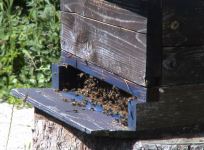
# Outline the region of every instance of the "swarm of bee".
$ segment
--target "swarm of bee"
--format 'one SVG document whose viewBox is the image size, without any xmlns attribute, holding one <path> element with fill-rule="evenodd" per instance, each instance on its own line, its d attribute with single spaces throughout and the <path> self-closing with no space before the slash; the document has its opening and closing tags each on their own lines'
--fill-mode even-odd
<svg viewBox="0 0 204 150">
<path fill-rule="evenodd" d="M 79 83 L 78 88 L 74 88 L 70 90 L 72 91 L 76 91 L 75 96 L 79 96 L 79 93 L 82 94 L 90 99 L 89 101 L 85 98 L 83 102 L 74 102 L 73 100 L 72 105 L 74 106 L 78 106 L 83 107 L 84 105 L 85 107 L 88 102 L 92 104 L 92 106 L 94 106 L 98 105 L 103 107 L 103 109 L 102 113 L 107 115 L 110 116 L 118 116 L 118 114 L 120 118 L 120 123 L 123 125 L 127 125 L 127 120 L 128 102 L 132 99 L 133 99 L 132 95 L 128 93 L 121 90 L 115 86 L 109 84 L 103 81 L 104 79 L 103 77 L 101 80 L 94 77 L 85 73 L 82 73 L 78 75 L 78 79 Z M 94 111 L 93 107 L 91 110 Z M 117 119 L 116 120 L 116 122 L 119 122 Z"/>
</svg>

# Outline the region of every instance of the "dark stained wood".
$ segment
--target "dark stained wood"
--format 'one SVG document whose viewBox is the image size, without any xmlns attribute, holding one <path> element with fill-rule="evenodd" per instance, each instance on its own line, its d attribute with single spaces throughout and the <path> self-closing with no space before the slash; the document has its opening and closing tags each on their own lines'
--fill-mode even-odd
<svg viewBox="0 0 204 150">
<path fill-rule="evenodd" d="M 141 103 L 137 104 L 136 112 L 137 120 L 137 130 L 143 130 L 151 128 L 161 128 L 177 126 L 182 126 L 184 127 L 189 125 L 198 126 L 204 123 L 204 84 L 192 84 L 190 85 L 176 86 L 168 87 L 164 87 L 159 89 L 160 93 L 160 98 L 159 102 L 154 102 L 141 104 Z"/>
<path fill-rule="evenodd" d="M 177 85 L 184 84 L 199 83 L 204 82 L 204 47 L 202 46 L 193 46 L 189 47 L 164 47 L 162 51 L 162 85 L 168 86 L 169 85 Z"/>
<path fill-rule="evenodd" d="M 74 13 L 77 13 L 81 15 L 86 17 L 95 19 L 96 20 L 108 23 L 114 25 L 123 27 L 132 30 L 142 33 L 146 33 L 147 31 L 147 13 L 148 13 L 147 9 L 148 3 L 147 1 L 137 0 L 131 1 L 133 0 L 117 0 L 119 1 L 111 0 L 88 0 L 84 1 L 78 0 L 62 0 L 61 3 L 61 10 Z"/>
<path fill-rule="evenodd" d="M 117 75 L 136 83 L 140 85 L 145 86 L 145 77 L 147 76 L 151 78 L 160 77 L 160 66 L 161 62 L 160 55 L 160 48 L 161 46 L 157 44 L 152 44 L 159 41 L 154 39 L 158 36 L 154 36 L 150 34 L 148 39 L 146 34 L 142 34 L 106 24 L 93 20 L 82 17 L 76 14 L 70 14 L 62 11 L 61 15 L 62 19 L 61 36 L 61 45 L 62 49 L 75 55 L 81 58 L 85 58 L 86 60 L 107 70 Z M 146 72 L 146 60 L 148 63 L 148 69 L 152 71 Z M 152 51 L 147 54 L 147 46 L 150 46 L 149 51 Z M 146 40 L 149 39 L 149 43 L 146 46 Z M 148 55 L 148 61 L 146 56 Z"/>
<path fill-rule="evenodd" d="M 66 57 L 70 55 L 71 54 L 67 52 L 63 50 L 62 49 L 61 56 L 62 63 L 70 65 L 79 69 L 82 71 L 94 76 L 100 79 L 105 78 L 104 81 L 116 86 L 117 87 L 130 93 L 138 97 L 138 100 L 142 102 L 146 102 L 147 98 L 147 88 L 143 87 L 129 81 L 127 81 L 120 77 L 99 67 L 88 62 L 84 62 L 81 58 L 79 58 L 74 55 L 71 56 L 73 57 L 68 58 Z M 148 94 L 151 96 L 151 101 L 155 101 L 158 100 L 158 97 L 154 96 L 156 92 L 155 93 L 155 88 L 153 93 Z M 74 74 L 73 70 L 71 70 L 67 72 L 72 72 L 68 74 Z M 153 91 L 153 89 L 152 89 L 148 91 Z M 77 76 L 77 74 L 74 75 Z M 69 67 L 68 68 L 69 70 Z"/>
<path fill-rule="evenodd" d="M 162 45 L 165 46 L 176 46 L 199 45 L 203 45 L 204 43 L 204 28 L 203 23 L 204 25 L 204 20 L 201 18 L 204 18 L 204 1 L 202 0 L 187 0 L 189 1 L 183 0 L 164 0 L 163 2 L 162 0 L 163 16 L 163 41 Z"/>
</svg>

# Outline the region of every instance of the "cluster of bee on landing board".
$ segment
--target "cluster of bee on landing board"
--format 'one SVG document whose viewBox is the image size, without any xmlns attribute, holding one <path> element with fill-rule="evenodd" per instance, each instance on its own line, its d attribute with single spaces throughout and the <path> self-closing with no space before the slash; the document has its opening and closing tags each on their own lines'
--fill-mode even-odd
<svg viewBox="0 0 204 150">
<path fill-rule="evenodd" d="M 102 113 L 107 115 L 108 116 L 119 116 L 120 119 L 115 118 L 115 122 L 119 122 L 123 125 L 127 125 L 128 115 L 128 102 L 133 99 L 136 98 L 130 94 L 122 90 L 121 90 L 115 86 L 110 84 L 103 81 L 106 78 L 99 79 L 94 77 L 94 76 L 84 73 L 80 73 L 79 75 L 78 73 L 78 87 L 69 90 L 75 92 L 75 96 L 79 96 L 79 94 L 83 94 L 88 99 L 84 99 L 83 102 L 76 102 L 74 98 L 71 99 L 71 104 L 74 106 L 84 107 L 86 106 L 88 102 L 92 104 L 93 107 L 90 108 L 90 110 L 95 111 L 95 110 L 94 106 L 98 105 L 102 107 Z M 73 112 L 78 113 L 77 109 L 73 109 Z M 64 89 L 63 91 L 68 92 L 68 89 Z M 67 101 L 67 98 L 63 98 L 64 101 Z"/>
</svg>

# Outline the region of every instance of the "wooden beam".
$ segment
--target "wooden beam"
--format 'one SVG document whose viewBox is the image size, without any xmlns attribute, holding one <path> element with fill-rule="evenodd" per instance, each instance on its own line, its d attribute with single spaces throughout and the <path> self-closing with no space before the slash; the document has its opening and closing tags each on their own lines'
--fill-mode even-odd
<svg viewBox="0 0 204 150">
<path fill-rule="evenodd" d="M 204 61 L 203 63 L 204 57 L 204 47 L 202 46 L 193 46 L 189 47 L 164 47 L 162 51 L 162 86 L 187 84 L 198 83 L 204 82 Z"/>
<path fill-rule="evenodd" d="M 61 3 L 61 10 L 68 12 L 76 13 L 82 15 L 82 16 L 90 18 L 107 23 L 117 26 L 119 26 L 132 30 L 142 33 L 146 33 L 147 23 L 147 9 L 148 3 L 147 1 L 135 0 L 134 1 L 130 0 L 123 1 L 121 0 L 117 1 L 111 0 L 99 0 L 101 1 L 95 0 L 88 0 L 84 1 L 78 0 L 62 0 Z"/>
<path fill-rule="evenodd" d="M 137 123 L 137 130 L 143 130 L 151 128 L 152 129 L 178 126 L 182 126 L 184 127 L 189 125 L 198 126 L 204 123 L 204 84 L 193 84 L 189 85 L 177 86 L 168 87 L 164 87 L 159 89 L 160 93 L 159 101 L 157 102 L 143 103 L 135 104 L 137 105 L 136 109 Z"/>
<path fill-rule="evenodd" d="M 62 20 L 61 25 L 61 45 L 62 49 L 88 61 L 105 69 L 115 74 L 138 84 L 145 86 L 146 58 L 146 34 L 143 34 L 131 31 L 118 27 L 99 22 L 95 20 L 89 19 L 76 14 L 72 14 L 64 12 L 61 12 L 61 16 Z"/>
</svg>

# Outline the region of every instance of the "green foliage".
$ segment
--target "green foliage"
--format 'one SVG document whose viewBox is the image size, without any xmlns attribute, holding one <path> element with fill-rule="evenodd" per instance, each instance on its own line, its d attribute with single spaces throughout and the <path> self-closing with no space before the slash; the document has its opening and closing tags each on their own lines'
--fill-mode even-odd
<svg viewBox="0 0 204 150">
<path fill-rule="evenodd" d="M 10 94 L 11 89 L 18 88 L 47 87 L 51 87 L 51 64 L 54 62 L 59 62 L 60 56 L 60 13 L 59 8 L 60 4 L 60 0 L 22 0 L 17 2 L 13 0 L 0 0 L 0 90 L 0 98 L 10 103 L 15 103 L 18 107 L 24 103 L 18 99 L 18 100 Z"/>
</svg>

